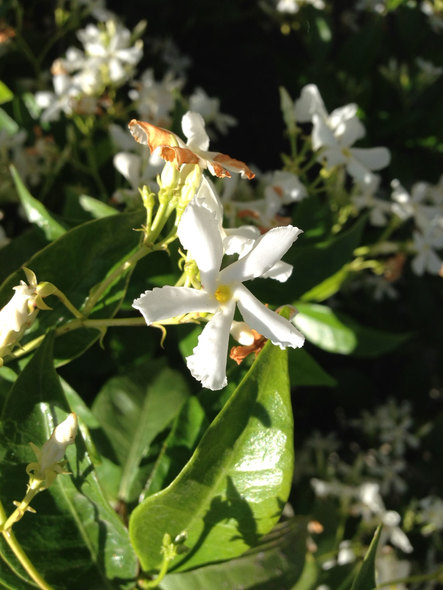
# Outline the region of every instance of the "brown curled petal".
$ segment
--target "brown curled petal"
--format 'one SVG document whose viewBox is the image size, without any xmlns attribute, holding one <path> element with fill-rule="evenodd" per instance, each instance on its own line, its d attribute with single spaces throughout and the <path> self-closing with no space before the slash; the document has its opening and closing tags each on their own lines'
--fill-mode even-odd
<svg viewBox="0 0 443 590">
<path fill-rule="evenodd" d="M 214 175 L 220 178 L 222 178 L 226 177 L 231 178 L 231 175 L 228 170 L 227 170 L 213 160 L 207 160 L 207 165 L 210 172 Z"/>
<path fill-rule="evenodd" d="M 176 136 L 171 132 L 162 128 L 150 124 L 150 123 L 133 119 L 127 124 L 132 135 L 137 142 L 148 146 L 152 154 L 158 146 L 177 146 L 177 141 Z"/>
<path fill-rule="evenodd" d="M 236 172 L 240 172 L 242 176 L 246 176 L 249 180 L 254 179 L 255 175 L 245 163 L 235 159 L 225 154 L 219 154 L 214 157 L 214 161 L 231 170 Z"/>
<path fill-rule="evenodd" d="M 178 169 L 184 164 L 200 164 L 201 162 L 199 156 L 192 151 L 186 148 L 179 147 L 161 146 L 158 152 L 161 157 L 166 160 L 175 163 Z"/>
</svg>

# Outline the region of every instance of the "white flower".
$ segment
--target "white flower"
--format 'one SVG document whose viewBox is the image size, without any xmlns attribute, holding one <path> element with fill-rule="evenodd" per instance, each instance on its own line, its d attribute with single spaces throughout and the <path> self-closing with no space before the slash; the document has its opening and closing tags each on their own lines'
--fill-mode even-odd
<svg viewBox="0 0 443 590">
<path fill-rule="evenodd" d="M 378 554 L 376 558 L 376 575 L 377 585 L 384 585 L 392 580 L 400 579 L 408 577 L 411 569 L 410 561 L 397 559 L 396 555 L 391 547 L 388 546 L 383 548 L 383 551 Z M 401 583 L 399 584 L 392 584 L 387 587 L 393 590 L 408 590 L 408 587 Z"/>
<path fill-rule="evenodd" d="M 311 84 L 302 89 L 301 95 L 294 105 L 296 118 L 301 122 L 313 122 L 312 145 L 314 151 L 321 150 L 318 157 L 320 161 L 325 159 L 327 168 L 343 165 L 356 182 L 362 185 L 369 185 L 374 182 L 373 170 L 378 170 L 387 166 L 390 160 L 390 153 L 385 147 L 367 148 L 356 148 L 350 147 L 365 135 L 365 129 L 357 116 L 357 105 L 352 103 L 336 109 L 328 114 L 318 89 L 315 85 Z"/>
<path fill-rule="evenodd" d="M 400 219 L 405 220 L 413 218 L 415 222 L 422 230 L 426 230 L 431 220 L 441 213 L 441 208 L 435 205 L 433 201 L 435 192 L 429 184 L 425 182 L 417 182 L 412 187 L 410 193 L 403 187 L 396 178 L 391 182 L 392 192 L 391 196 L 393 201 L 392 210 Z"/>
<path fill-rule="evenodd" d="M 435 251 L 433 242 L 431 238 L 431 232 L 422 233 L 418 231 L 413 231 L 413 237 L 414 243 L 413 247 L 416 254 L 411 263 L 411 267 L 414 273 L 419 276 L 423 275 L 425 271 L 429 272 L 431 274 L 438 275 L 442 273 L 443 265 L 443 261 Z M 443 243 L 439 243 L 439 247 L 443 248 Z"/>
<path fill-rule="evenodd" d="M 441 498 L 433 496 L 428 496 L 420 500 L 419 505 L 419 510 L 417 514 L 417 521 L 423 525 L 421 531 L 423 535 L 427 536 L 431 534 L 435 531 L 439 531 L 443 530 L 443 501 Z"/>
<path fill-rule="evenodd" d="M 262 276 L 276 264 L 297 238 L 301 230 L 291 226 L 275 228 L 259 238 L 250 252 L 222 270 L 223 244 L 216 215 L 206 207 L 198 204 L 196 197 L 186 208 L 178 228 L 179 239 L 199 268 L 202 290 L 168 286 L 145 292 L 140 298 L 134 301 L 133 306 L 142 313 L 148 325 L 169 318 L 192 312 L 204 312 L 214 314 L 202 331 L 197 346 L 187 360 L 188 367 L 195 378 L 202 382 L 202 386 L 215 390 L 223 388 L 227 384 L 226 369 L 228 341 L 236 306 L 249 326 L 281 348 L 303 346 L 304 338 L 291 323 L 262 305 L 242 283 Z"/>
</svg>

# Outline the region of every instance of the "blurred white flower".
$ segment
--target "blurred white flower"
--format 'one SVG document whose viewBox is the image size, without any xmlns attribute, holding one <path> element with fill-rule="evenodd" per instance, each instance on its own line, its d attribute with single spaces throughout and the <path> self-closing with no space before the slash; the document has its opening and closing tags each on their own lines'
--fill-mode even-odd
<svg viewBox="0 0 443 590">
<path fill-rule="evenodd" d="M 292 13 L 293 14 L 297 13 L 303 5 L 311 5 L 318 10 L 321 10 L 325 8 L 325 2 L 322 0 L 278 0 L 276 8 L 280 12 Z"/>
<path fill-rule="evenodd" d="M 380 175 L 374 175 L 373 182 L 363 185 L 359 183 L 355 183 L 355 189 L 351 197 L 351 200 L 358 210 L 367 209 L 369 210 L 369 219 L 373 226 L 382 227 L 388 223 L 390 215 L 392 214 L 392 204 L 388 201 L 375 197 L 380 184 Z"/>
<path fill-rule="evenodd" d="M 257 240 L 252 250 L 242 258 L 222 269 L 223 242 L 217 217 L 206 207 L 199 204 L 195 197 L 185 210 L 178 227 L 178 236 L 183 246 L 199 268 L 202 290 L 183 287 L 164 287 L 145 292 L 140 298 L 134 301 L 133 306 L 141 312 L 148 324 L 192 312 L 204 312 L 214 314 L 202 331 L 197 346 L 187 360 L 188 367 L 195 378 L 202 382 L 202 386 L 215 390 L 220 389 L 226 385 L 226 367 L 228 340 L 235 310 L 237 306 L 244 320 L 250 327 L 282 348 L 303 346 L 304 338 L 291 323 L 263 305 L 243 286 L 243 282 L 259 277 L 271 269 L 297 238 L 301 230 L 292 226 L 273 229 Z"/>
<path fill-rule="evenodd" d="M 177 92 L 181 89 L 184 83 L 184 78 L 176 78 L 172 72 L 167 72 L 161 81 L 155 81 L 153 69 L 146 69 L 139 80 L 135 80 L 131 84 L 133 88 L 129 92 L 129 96 L 134 102 L 134 107 L 141 118 L 147 120 L 156 125 L 166 127 L 170 125 L 171 121 L 171 114 L 174 108 L 175 96 Z"/>
<path fill-rule="evenodd" d="M 411 268 L 416 275 L 421 276 L 426 272 L 436 275 L 441 275 L 443 272 L 443 260 L 434 249 L 443 249 L 443 231 L 440 227 L 439 236 L 433 237 L 432 229 L 429 229 L 423 233 L 419 231 L 413 231 L 413 249 L 416 254 L 411 262 Z"/>
<path fill-rule="evenodd" d="M 189 98 L 189 107 L 190 111 L 197 112 L 202 116 L 207 125 L 214 125 L 215 127 L 220 133 L 225 134 L 228 132 L 229 128 L 237 124 L 237 120 L 230 115 L 226 114 L 220 112 L 220 100 L 215 97 L 211 99 L 201 87 L 195 89 Z"/>
<path fill-rule="evenodd" d="M 419 506 L 416 517 L 418 523 L 422 525 L 421 531 L 423 535 L 427 536 L 431 534 L 435 531 L 439 531 L 443 530 L 443 501 L 441 498 L 434 496 L 428 496 L 419 500 Z"/>
<path fill-rule="evenodd" d="M 377 585 L 382 585 L 386 584 L 392 580 L 400 579 L 408 577 L 411 569 L 410 561 L 397 559 L 392 547 L 387 546 L 376 556 L 376 575 Z M 389 590 L 408 590 L 408 587 L 402 583 L 389 585 Z"/>
<path fill-rule="evenodd" d="M 351 147 L 356 141 L 365 136 L 365 129 L 357 116 L 357 104 L 350 104 L 336 109 L 329 114 L 327 112 L 317 86 L 310 84 L 302 89 L 300 98 L 296 101 L 294 106 L 296 119 L 301 122 L 312 122 L 313 126 L 312 135 L 312 146 L 315 151 L 319 150 L 318 161 L 325 161 L 328 169 L 338 166 L 343 165 L 356 182 L 362 185 L 370 185 L 374 183 L 374 177 L 373 170 L 378 170 L 387 166 L 390 160 L 390 151 L 383 147 L 367 148 L 357 148 Z"/>
</svg>

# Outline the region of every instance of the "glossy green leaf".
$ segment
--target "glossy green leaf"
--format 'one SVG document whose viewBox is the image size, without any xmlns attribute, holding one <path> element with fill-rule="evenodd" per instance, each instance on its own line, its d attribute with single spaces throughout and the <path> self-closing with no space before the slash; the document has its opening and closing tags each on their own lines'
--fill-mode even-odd
<svg viewBox="0 0 443 590">
<path fill-rule="evenodd" d="M 334 387 L 337 381 L 325 371 L 304 348 L 292 349 L 291 347 L 288 351 L 288 365 L 290 382 L 291 386 L 323 386 Z"/>
<path fill-rule="evenodd" d="M 46 238 L 50 241 L 54 240 L 63 235 L 66 231 L 64 227 L 58 223 L 42 203 L 32 196 L 20 177 L 15 167 L 11 164 L 10 168 L 11 174 L 28 221 L 38 226 L 43 232 Z"/>
<path fill-rule="evenodd" d="M 147 455 L 151 444 L 155 437 L 165 429 L 178 414 L 188 395 L 188 387 L 182 375 L 176 371 L 168 368 L 156 369 L 154 364 L 150 363 L 126 375 L 112 378 L 99 393 L 93 405 L 93 412 L 105 432 L 121 468 L 121 477 L 118 494 L 119 498 L 126 502 L 135 500 L 142 489 L 145 479 L 138 469 L 142 461 Z"/>
<path fill-rule="evenodd" d="M 318 586 L 318 579 L 321 571 L 319 566 L 315 558 L 311 553 L 306 553 L 306 559 L 302 573 L 300 578 L 291 588 L 291 590 L 315 590 Z"/>
<path fill-rule="evenodd" d="M 236 390 L 206 432 L 190 460 L 168 488 L 146 499 L 133 512 L 130 519 L 130 536 L 144 570 L 156 570 L 161 562 L 161 545 L 164 534 L 169 533 L 172 538 L 186 530 L 189 552 L 176 558 L 172 565 L 174 570 L 183 570 L 198 567 L 208 563 L 236 557 L 257 544 L 261 536 L 269 532 L 278 520 L 290 490 L 293 466 L 293 425 L 287 369 L 287 353 L 268 343 Z"/>
<path fill-rule="evenodd" d="M 342 312 L 335 311 L 324 305 L 304 303 L 295 303 L 299 313 L 294 317 L 293 322 L 301 332 L 305 335 L 306 339 L 324 350 L 335 353 L 365 357 L 375 357 L 395 349 L 409 338 L 410 334 L 399 334 L 378 330 L 363 326 Z"/>
<path fill-rule="evenodd" d="M 109 271 L 126 257 L 138 245 L 140 238 L 139 232 L 133 231 L 142 223 L 143 213 L 136 213 L 121 214 L 87 222 L 68 231 L 25 262 L 25 266 L 34 271 L 39 282 L 47 281 L 52 283 L 65 294 L 78 310 L 88 298 L 91 289 L 105 278 Z M 82 352 L 99 338 L 98 330 L 82 328 L 57 337 L 55 345 L 55 355 L 59 364 L 67 362 Z M 47 332 L 50 328 L 72 319 L 73 315 L 52 295 L 46 301 L 54 311 L 40 311 L 35 323 L 22 339 L 21 345 Z M 130 270 L 125 272 L 107 291 L 97 306 L 91 317 L 95 318 L 112 317 L 118 310 L 125 293 Z M 0 287 L 0 307 L 12 297 L 13 287 L 25 279 L 23 271 L 18 270 L 7 278 Z"/>
<path fill-rule="evenodd" d="M 171 431 L 162 446 L 162 451 L 157 460 L 143 491 L 143 498 L 159 491 L 171 483 L 174 478 L 178 475 L 182 467 L 190 458 L 198 442 L 209 424 L 208 424 L 205 412 L 200 403 L 196 397 L 190 397 L 183 406 L 179 414 L 175 420 Z"/>
<path fill-rule="evenodd" d="M 80 432 L 77 436 L 76 443 L 68 448 L 66 455 L 71 475 L 60 475 L 49 489 L 37 495 L 32 504 L 38 514 L 25 514 L 21 521 L 14 526 L 15 535 L 30 558 L 47 581 L 55 586 L 73 590 L 81 587 L 107 589 L 133 589 L 137 566 L 136 559 L 129 542 L 127 531 L 104 497 L 85 449 Z M 47 439 L 55 425 L 65 418 L 70 409 L 67 404 L 56 373 L 52 367 L 52 336 L 45 340 L 21 374 L 12 388 L 3 409 L 0 424 L 0 455 L 2 459 L 2 476 L 0 480 L 0 497 L 7 511 L 11 510 L 11 502 L 22 498 L 25 494 L 27 479 L 24 466 L 35 458 L 29 444 L 30 440 L 40 447 Z M 2 555 L 8 552 L 2 537 L 0 548 Z"/>
<path fill-rule="evenodd" d="M 376 585 L 375 574 L 375 561 L 377 550 L 382 528 L 382 524 L 378 526 L 370 545 L 367 554 L 366 554 L 360 569 L 352 585 L 351 590 L 374 590 Z"/>
<path fill-rule="evenodd" d="M 273 590 L 291 587 L 299 578 L 305 562 L 307 527 L 307 518 L 289 520 L 276 526 L 271 533 L 265 536 L 256 547 L 237 558 L 223 563 L 210 565 L 187 572 L 168 575 L 161 584 L 161 590 L 221 590 L 241 588 L 245 590 Z"/>
</svg>

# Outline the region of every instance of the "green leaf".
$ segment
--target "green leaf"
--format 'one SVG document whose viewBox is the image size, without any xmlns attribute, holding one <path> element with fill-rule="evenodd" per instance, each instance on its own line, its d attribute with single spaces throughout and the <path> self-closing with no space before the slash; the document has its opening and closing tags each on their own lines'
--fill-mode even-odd
<svg viewBox="0 0 443 590">
<path fill-rule="evenodd" d="M 111 269 L 125 258 L 136 248 L 140 238 L 139 232 L 132 231 L 143 222 L 143 212 L 121 214 L 87 222 L 70 230 L 25 262 L 25 266 L 34 271 L 39 282 L 49 281 L 63 292 L 78 310 L 87 299 L 91 289 L 103 280 Z M 56 337 L 55 352 L 58 364 L 65 363 L 81 353 L 99 338 L 99 332 L 94 329 L 82 328 Z M 51 328 L 72 319 L 72 314 L 52 295 L 46 301 L 53 311 L 41 311 L 34 325 L 30 328 L 21 341 L 22 345 L 45 333 Z M 104 295 L 91 316 L 95 318 L 112 317 L 118 310 L 125 294 L 130 270 L 120 277 Z M 0 308 L 12 297 L 12 288 L 25 278 L 24 273 L 20 270 L 9 276 L 0 287 Z"/>
<path fill-rule="evenodd" d="M 10 165 L 11 174 L 26 215 L 29 222 L 37 225 L 43 232 L 48 240 L 51 241 L 56 239 L 65 233 L 65 228 L 56 221 L 42 203 L 33 197 L 27 189 L 14 166 Z"/>
<path fill-rule="evenodd" d="M 382 525 L 379 525 L 375 532 L 369 548 L 367 554 L 366 554 L 360 569 L 352 585 L 351 590 L 374 590 L 376 585 L 375 574 L 375 560 L 379 541 L 381 535 Z"/>
<path fill-rule="evenodd" d="M 32 256 L 39 250 L 46 246 L 48 242 L 38 228 L 32 227 L 11 240 L 8 244 L 0 248 L 0 282 L 2 282 L 13 272 L 20 267 Z"/>
<path fill-rule="evenodd" d="M 1 81 L 0 82 L 0 104 L 3 104 L 12 100 L 14 96 L 13 92 Z"/>
<path fill-rule="evenodd" d="M 162 446 L 162 451 L 157 460 L 143 491 L 142 498 L 157 492 L 167 486 L 179 473 L 184 464 L 189 460 L 198 442 L 209 424 L 208 423 L 204 409 L 196 397 L 190 397 L 183 406 L 179 414 L 175 420 L 171 431 Z"/>
<path fill-rule="evenodd" d="M 206 432 L 190 460 L 168 488 L 146 499 L 132 513 L 130 519 L 130 536 L 144 570 L 152 571 L 158 568 L 162 560 L 161 545 L 164 533 L 169 533 L 172 539 L 185 530 L 187 536 L 186 546 L 190 549 L 187 554 L 178 556 L 172 564 L 173 570 L 191 569 L 212 562 L 235 558 L 257 544 L 260 537 L 270 531 L 278 519 L 289 494 L 293 468 L 293 424 L 287 368 L 286 352 L 268 343 L 236 390 Z"/>
<path fill-rule="evenodd" d="M 121 479 L 118 493 L 119 499 L 126 502 L 135 501 L 147 479 L 139 471 L 140 462 L 147 456 L 152 440 L 169 425 L 179 412 L 188 395 L 188 387 L 182 375 L 176 371 L 166 368 L 156 372 L 153 362 L 133 372 L 112 378 L 99 393 L 93 405 L 93 413 L 99 421 L 113 449 L 121 469 Z"/>
<path fill-rule="evenodd" d="M 305 335 L 306 339 L 324 350 L 335 353 L 365 357 L 376 357 L 395 349 L 409 338 L 410 334 L 398 334 L 374 329 L 363 326 L 342 312 L 335 311 L 324 305 L 304 303 L 295 303 L 299 313 L 294 317 L 293 322 L 301 332 Z"/>
<path fill-rule="evenodd" d="M 317 285 L 302 295 L 301 300 L 306 301 L 311 301 L 320 302 L 324 301 L 338 292 L 350 273 L 348 272 L 346 264 L 343 268 Z"/>
<path fill-rule="evenodd" d="M 289 520 L 276 526 L 272 531 L 261 540 L 258 546 L 239 557 L 223 563 L 210 565 L 188 572 L 168 575 L 161 584 L 161 590 L 220 590 L 240 588 L 244 590 L 252 589 L 269 590 L 288 588 L 298 580 L 303 569 L 305 560 L 307 527 L 307 518 Z"/>
<path fill-rule="evenodd" d="M 108 205 L 102 201 L 86 195 L 81 195 L 79 198 L 79 202 L 82 208 L 89 213 L 95 218 L 101 218 L 106 216 L 118 214 L 118 210 Z"/>
<path fill-rule="evenodd" d="M 288 365 L 290 382 L 291 386 L 321 386 L 334 387 L 337 381 L 325 371 L 304 348 L 292 349 L 291 347 L 288 351 Z"/>
<path fill-rule="evenodd" d="M 0 129 L 4 130 L 10 135 L 16 134 L 19 130 L 19 126 L 16 121 L 9 116 L 4 109 L 0 108 Z"/>
<path fill-rule="evenodd" d="M 137 561 L 130 544 L 126 529 L 104 497 L 85 449 L 80 431 L 74 444 L 67 449 L 68 468 L 72 475 L 60 475 L 49 489 L 37 495 L 32 504 L 37 511 L 35 515 L 26 513 L 20 522 L 14 526 L 14 533 L 33 563 L 48 582 L 56 586 L 74 590 L 80 587 L 107 589 L 133 589 L 137 568 Z M 0 424 L 0 455 L 2 459 L 2 476 L 0 480 L 0 498 L 9 513 L 12 500 L 20 500 L 25 495 L 27 479 L 24 465 L 35 460 L 29 441 L 41 446 L 50 435 L 55 425 L 65 418 L 70 409 L 66 402 L 56 373 L 53 368 L 52 353 L 53 335 L 45 339 L 12 388 L 3 409 Z M 3 556 L 8 551 L 2 536 L 0 546 L 0 552 Z"/>
</svg>

